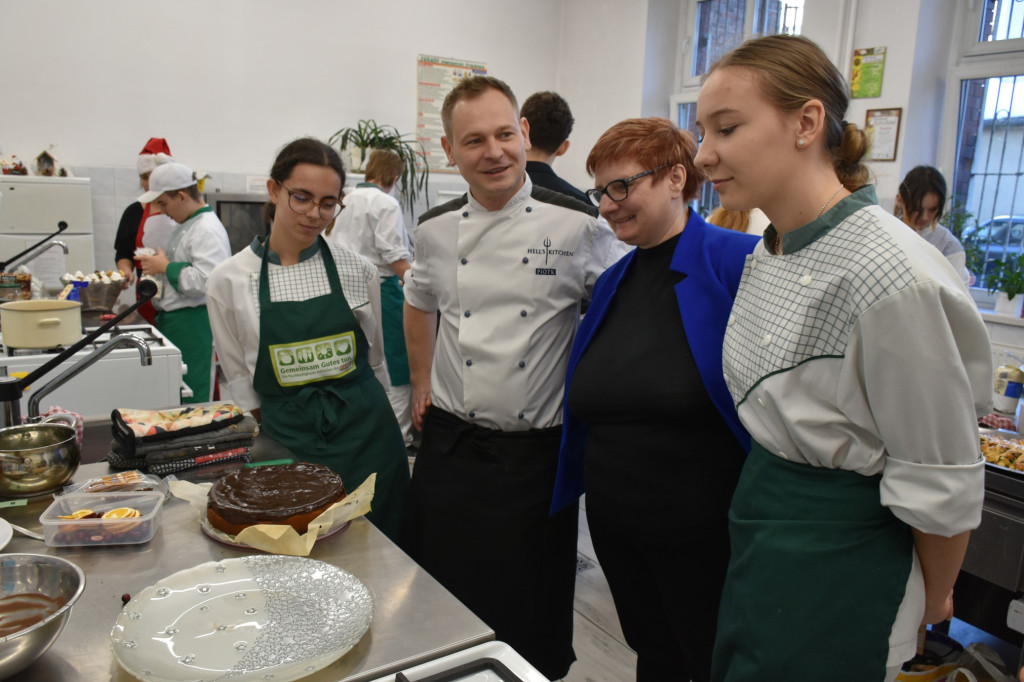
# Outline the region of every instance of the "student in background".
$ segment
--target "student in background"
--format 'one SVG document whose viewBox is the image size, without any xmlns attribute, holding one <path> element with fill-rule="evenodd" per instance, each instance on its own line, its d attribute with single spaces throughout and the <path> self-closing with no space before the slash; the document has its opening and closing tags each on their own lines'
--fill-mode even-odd
<svg viewBox="0 0 1024 682">
<path fill-rule="evenodd" d="M 961 243 L 953 233 L 937 221 L 942 217 L 947 196 L 947 185 L 943 176 L 937 168 L 921 165 L 910 170 L 901 183 L 896 200 L 894 214 L 942 253 L 967 285 L 973 284 L 975 277 L 966 269 L 966 253 Z"/>
<path fill-rule="evenodd" d="M 388 397 L 402 431 L 406 448 L 413 447 L 414 437 L 411 416 L 411 387 L 403 326 L 404 295 L 402 288 L 412 260 L 412 250 L 399 201 L 390 194 L 403 170 L 402 160 L 395 151 L 378 149 L 371 153 L 365 168 L 365 180 L 343 197 L 345 209 L 323 234 L 328 242 L 346 247 L 367 258 L 377 267 L 380 283 L 384 347 L 391 384 Z"/>
<path fill-rule="evenodd" d="M 557 175 L 551 167 L 556 158 L 566 153 L 570 145 L 569 139 L 574 121 L 567 102 L 557 93 L 547 91 L 533 94 L 522 105 L 521 114 L 529 124 L 530 145 L 526 153 L 526 171 L 535 186 L 544 187 L 588 203 L 588 199 L 584 193 Z"/>
<path fill-rule="evenodd" d="M 213 339 L 206 307 L 207 280 L 216 265 L 230 257 L 230 244 L 225 228 L 200 194 L 195 173 L 185 165 L 178 163 L 159 165 L 152 173 L 149 184 L 150 190 L 139 198 L 141 204 L 151 204 L 178 224 L 170 234 L 165 248 L 157 248 L 155 254 L 138 256 L 143 274 L 156 276 L 161 292 L 154 301 L 157 328 L 182 352 L 182 361 L 188 366 L 184 379 L 193 393 L 192 397 L 184 399 L 185 403 L 210 402 L 212 394 Z"/>
</svg>

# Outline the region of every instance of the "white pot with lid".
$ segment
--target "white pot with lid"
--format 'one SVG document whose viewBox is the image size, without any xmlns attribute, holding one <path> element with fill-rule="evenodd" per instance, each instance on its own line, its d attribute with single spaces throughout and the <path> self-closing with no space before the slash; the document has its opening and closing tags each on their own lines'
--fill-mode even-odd
<svg viewBox="0 0 1024 682">
<path fill-rule="evenodd" d="M 29 348 L 40 349 L 67 346 L 81 340 L 83 333 L 80 302 L 61 300 L 22 300 L 0 304 L 0 332 L 3 338 L 3 345 L 8 348 Z"/>
</svg>

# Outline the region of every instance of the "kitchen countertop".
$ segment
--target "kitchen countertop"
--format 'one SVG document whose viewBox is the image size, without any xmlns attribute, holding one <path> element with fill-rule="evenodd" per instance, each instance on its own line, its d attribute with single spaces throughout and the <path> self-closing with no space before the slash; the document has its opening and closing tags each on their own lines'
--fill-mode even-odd
<svg viewBox="0 0 1024 682">
<path fill-rule="evenodd" d="M 369 630 L 351 651 L 333 664 L 304 680 L 311 682 L 351 682 L 371 680 L 456 651 L 494 639 L 494 632 L 364 518 L 356 520 L 344 531 L 316 544 L 310 556 L 345 569 L 365 583 L 374 597 L 374 616 Z M 54 548 L 16 533 L 3 552 L 52 554 L 74 562 L 86 573 L 86 587 L 58 641 L 17 679 L 28 682 L 112 680 L 118 682 L 136 679 L 121 669 L 109 651 L 109 635 L 122 606 L 121 595 L 135 594 L 170 574 L 208 561 L 242 556 L 258 552 L 221 544 L 202 533 L 197 516 L 187 502 L 173 498 L 165 504 L 161 527 L 149 543 L 98 548 Z M 27 505 L 0 509 L 0 518 L 41 533 L 40 515 L 53 500 L 49 495 L 31 499 Z M 82 464 L 73 480 L 77 482 L 112 472 L 105 463 Z"/>
</svg>

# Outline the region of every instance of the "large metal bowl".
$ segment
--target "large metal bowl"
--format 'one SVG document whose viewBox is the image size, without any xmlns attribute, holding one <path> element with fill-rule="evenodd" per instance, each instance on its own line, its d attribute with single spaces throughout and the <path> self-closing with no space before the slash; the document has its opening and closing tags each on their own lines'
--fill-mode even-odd
<svg viewBox="0 0 1024 682">
<path fill-rule="evenodd" d="M 26 595 L 42 595 L 48 599 L 35 598 L 46 605 L 27 618 L 23 628 L 0 637 L 0 680 L 12 677 L 33 663 L 54 643 L 64 629 L 74 604 L 85 590 L 85 575 L 77 565 L 67 560 L 54 556 L 30 554 L 2 554 L 0 558 L 0 615 L 12 607 L 8 606 L 15 598 L 24 599 Z"/>
<path fill-rule="evenodd" d="M 80 464 L 80 451 L 77 441 L 75 428 L 63 423 L 42 422 L 42 423 L 0 428 L 0 496 L 13 497 L 28 497 L 54 491 L 69 482 Z"/>
</svg>

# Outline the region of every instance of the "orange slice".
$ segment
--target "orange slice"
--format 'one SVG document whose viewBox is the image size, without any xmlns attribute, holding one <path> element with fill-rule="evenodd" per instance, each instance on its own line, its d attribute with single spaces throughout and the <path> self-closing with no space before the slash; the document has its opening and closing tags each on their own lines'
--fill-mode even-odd
<svg viewBox="0 0 1024 682">
<path fill-rule="evenodd" d="M 141 517 L 141 513 L 139 510 L 132 508 L 116 508 L 105 512 L 102 516 L 102 518 L 134 518 Z"/>
<path fill-rule="evenodd" d="M 59 518 L 73 520 L 79 519 L 96 518 L 100 516 L 96 512 L 90 509 L 81 509 L 75 511 L 68 515 L 60 515 Z"/>
</svg>

